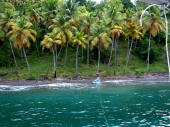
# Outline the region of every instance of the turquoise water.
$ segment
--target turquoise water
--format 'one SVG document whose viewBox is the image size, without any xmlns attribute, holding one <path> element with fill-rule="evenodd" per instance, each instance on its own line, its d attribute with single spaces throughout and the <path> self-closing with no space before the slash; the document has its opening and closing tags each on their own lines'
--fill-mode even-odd
<svg viewBox="0 0 170 127">
<path fill-rule="evenodd" d="M 19 87 L 13 88 L 9 88 L 5 86 L 0 87 L 0 127 L 115 127 L 133 127 L 142 126 L 140 127 L 170 126 L 170 83 L 104 83 L 106 84 L 97 86 L 84 84 L 80 85 L 63 85 L 59 87 L 55 84 L 47 87 L 45 86 L 40 86 L 35 88 L 31 86 L 25 88 Z"/>
</svg>

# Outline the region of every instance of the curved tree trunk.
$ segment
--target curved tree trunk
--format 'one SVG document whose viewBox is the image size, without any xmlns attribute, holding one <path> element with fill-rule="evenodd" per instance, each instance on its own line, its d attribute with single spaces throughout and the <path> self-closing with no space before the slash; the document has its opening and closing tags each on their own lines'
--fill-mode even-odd
<svg viewBox="0 0 170 127">
<path fill-rule="evenodd" d="M 169 79 L 170 77 L 170 68 L 169 57 L 168 44 L 168 22 L 165 10 L 165 4 L 164 6 L 164 13 L 166 26 L 166 48 L 167 60 L 169 73 Z"/>
<path fill-rule="evenodd" d="M 76 51 L 76 69 L 75 76 L 78 76 L 78 58 L 79 46 L 77 46 Z"/>
<path fill-rule="evenodd" d="M 150 32 L 149 40 L 148 51 L 147 64 L 147 73 L 149 73 L 149 69 L 150 61 L 150 52 L 151 40 L 151 34 Z"/>
<path fill-rule="evenodd" d="M 114 39 L 114 37 L 112 40 L 112 44 L 111 49 L 110 56 L 108 64 L 108 66 L 110 66 L 112 58 L 113 51 Z"/>
<path fill-rule="evenodd" d="M 89 43 L 88 41 L 87 50 L 87 69 L 89 66 Z"/>
<path fill-rule="evenodd" d="M 15 55 L 13 49 L 11 41 L 10 42 L 9 40 L 10 46 L 14 60 L 16 67 L 17 68 L 18 68 L 18 64 L 17 64 Z"/>
<path fill-rule="evenodd" d="M 30 74 L 30 77 L 32 77 L 32 72 L 31 74 L 30 66 L 28 62 L 28 61 L 24 47 L 23 48 L 22 47 L 23 51 L 26 62 L 29 74 Z"/>
<path fill-rule="evenodd" d="M 66 47 L 66 51 L 64 63 L 65 65 L 67 61 L 68 49 L 68 43 L 67 41 Z"/>
<path fill-rule="evenodd" d="M 54 69 L 54 78 L 56 78 L 56 63 L 55 52 L 53 48 L 52 53 L 53 51 L 53 57 Z"/>
<path fill-rule="evenodd" d="M 118 40 L 116 36 L 115 41 L 115 56 L 114 69 L 114 75 L 116 75 L 117 67 L 117 40 Z"/>
<path fill-rule="evenodd" d="M 98 48 L 98 63 L 97 72 L 99 72 L 100 68 L 100 43 L 99 41 Z"/>
</svg>

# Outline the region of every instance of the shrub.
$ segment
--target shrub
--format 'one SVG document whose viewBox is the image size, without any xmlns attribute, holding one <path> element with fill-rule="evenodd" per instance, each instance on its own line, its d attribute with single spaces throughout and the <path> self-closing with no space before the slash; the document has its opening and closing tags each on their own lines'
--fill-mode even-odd
<svg viewBox="0 0 170 127">
<path fill-rule="evenodd" d="M 148 54 L 148 39 L 144 39 L 144 40 L 139 41 L 139 43 L 138 43 L 136 48 L 134 49 L 133 50 L 133 54 L 139 57 L 140 59 L 147 60 Z M 159 45 L 156 45 L 154 40 L 151 40 L 151 44 L 150 55 L 150 63 L 152 63 L 160 58 L 159 56 L 161 55 L 161 49 L 157 46 Z"/>
</svg>

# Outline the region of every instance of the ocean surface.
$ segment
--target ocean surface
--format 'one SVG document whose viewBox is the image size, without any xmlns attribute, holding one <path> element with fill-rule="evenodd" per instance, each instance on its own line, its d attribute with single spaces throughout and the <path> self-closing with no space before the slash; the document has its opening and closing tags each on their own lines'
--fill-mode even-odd
<svg viewBox="0 0 170 127">
<path fill-rule="evenodd" d="M 109 81 L 101 84 L 96 85 L 92 84 L 80 84 L 62 83 L 36 86 L 32 85 L 28 86 L 12 86 L 0 85 L 0 127 L 159 127 L 170 127 L 170 83 L 162 82 L 157 83 L 151 82 L 142 82 L 120 81 L 115 82 Z"/>
</svg>

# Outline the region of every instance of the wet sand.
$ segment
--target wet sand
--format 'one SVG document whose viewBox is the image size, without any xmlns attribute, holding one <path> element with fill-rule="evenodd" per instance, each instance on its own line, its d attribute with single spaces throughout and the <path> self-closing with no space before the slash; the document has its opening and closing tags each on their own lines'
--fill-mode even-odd
<svg viewBox="0 0 170 127">
<path fill-rule="evenodd" d="M 2 80 L 0 81 L 0 85 L 12 85 L 16 86 L 23 85 L 21 86 L 30 85 L 39 85 L 55 83 L 91 83 L 95 79 L 96 79 L 95 75 L 94 77 L 82 78 L 84 77 L 72 78 L 61 78 L 49 79 L 43 80 L 45 79 L 28 79 L 12 80 Z M 128 80 L 137 81 L 160 82 L 169 82 L 170 80 L 168 77 L 168 73 L 166 72 L 153 72 L 146 75 L 140 76 L 131 75 L 127 76 L 122 76 L 106 77 L 101 77 L 102 82 L 103 81 L 116 80 Z"/>
</svg>

